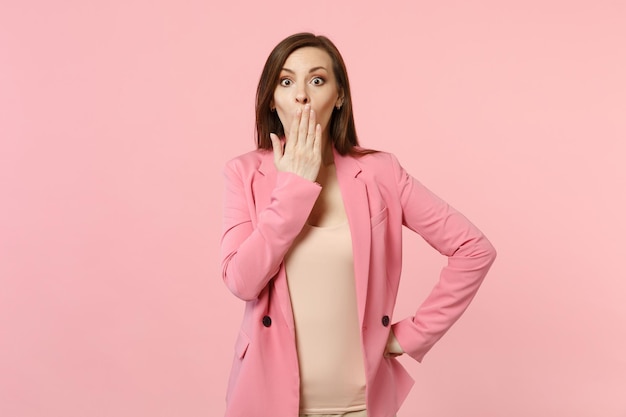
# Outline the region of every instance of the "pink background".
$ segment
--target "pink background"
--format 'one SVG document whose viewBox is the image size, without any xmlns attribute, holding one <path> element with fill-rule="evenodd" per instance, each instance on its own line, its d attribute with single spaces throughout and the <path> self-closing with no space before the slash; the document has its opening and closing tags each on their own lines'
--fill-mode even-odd
<svg viewBox="0 0 626 417">
<path fill-rule="evenodd" d="M 221 169 L 226 160 L 254 147 L 253 104 L 255 88 L 265 58 L 275 44 L 289 34 L 306 29 L 331 36 L 345 56 L 352 82 L 358 131 L 363 145 L 395 152 L 411 173 L 473 220 L 491 238 L 500 255 L 471 309 L 421 364 L 402 358 L 417 382 L 398 417 L 553 417 L 626 417 L 626 275 L 624 271 L 626 224 L 626 4 L 621 1 L 386 1 L 371 7 L 360 1 L 242 2 L 117 0 L 104 2 L 1 0 L 0 9 L 0 416 L 18 417 L 221 416 L 226 382 L 243 303 L 232 296 L 221 282 L 218 254 L 221 219 Z M 411 314 L 437 277 L 444 260 L 415 236 L 407 234 L 404 278 L 395 318 Z"/>
</svg>

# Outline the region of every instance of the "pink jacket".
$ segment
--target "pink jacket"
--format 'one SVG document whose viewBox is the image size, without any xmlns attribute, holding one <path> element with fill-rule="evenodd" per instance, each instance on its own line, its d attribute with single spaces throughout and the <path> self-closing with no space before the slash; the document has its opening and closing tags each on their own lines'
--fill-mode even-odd
<svg viewBox="0 0 626 417">
<path fill-rule="evenodd" d="M 335 152 L 335 166 L 352 236 L 357 297 L 366 379 L 366 398 L 369 417 L 393 417 L 413 386 L 413 380 L 396 359 L 382 355 L 391 329 L 406 354 L 419 361 L 463 313 L 471 301 L 495 258 L 495 250 L 483 234 L 463 216 L 406 173 L 393 155 L 381 152 L 360 157 L 342 156 Z M 304 225 L 320 191 L 320 186 L 291 173 L 277 172 L 271 151 L 256 150 L 234 159 L 225 166 L 225 193 L 224 226 L 221 244 L 222 276 L 231 292 L 246 302 L 242 325 L 235 346 L 235 356 L 228 385 L 226 417 L 297 417 L 299 410 L 299 371 L 295 340 L 294 322 L 283 261 L 284 256 Z M 419 234 L 433 247 L 448 258 L 448 265 L 442 269 L 439 282 L 414 315 L 391 324 L 400 279 L 402 262 L 402 225 Z"/>
</svg>

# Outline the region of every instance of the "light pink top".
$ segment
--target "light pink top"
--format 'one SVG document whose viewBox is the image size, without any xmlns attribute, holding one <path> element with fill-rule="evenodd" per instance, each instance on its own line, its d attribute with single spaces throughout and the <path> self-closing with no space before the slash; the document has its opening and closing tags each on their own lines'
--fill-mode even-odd
<svg viewBox="0 0 626 417">
<path fill-rule="evenodd" d="M 305 226 L 287 255 L 285 264 L 294 315 L 301 380 L 300 389 L 301 394 L 300 409 L 301 414 L 331 414 L 365 409 L 365 387 L 366 383 L 360 336 L 353 265 L 352 244 L 348 221 L 335 226 L 325 227 Z"/>
</svg>

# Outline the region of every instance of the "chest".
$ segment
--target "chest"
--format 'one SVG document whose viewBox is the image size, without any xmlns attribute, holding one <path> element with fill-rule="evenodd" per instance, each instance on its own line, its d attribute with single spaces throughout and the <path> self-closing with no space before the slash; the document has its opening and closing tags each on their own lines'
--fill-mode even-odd
<svg viewBox="0 0 626 417">
<path fill-rule="evenodd" d="M 324 177 L 321 183 L 322 189 L 312 209 L 307 222 L 310 226 L 325 227 L 334 226 L 343 223 L 347 220 L 346 210 L 344 204 L 343 198 L 335 170 L 330 170 Z"/>
</svg>

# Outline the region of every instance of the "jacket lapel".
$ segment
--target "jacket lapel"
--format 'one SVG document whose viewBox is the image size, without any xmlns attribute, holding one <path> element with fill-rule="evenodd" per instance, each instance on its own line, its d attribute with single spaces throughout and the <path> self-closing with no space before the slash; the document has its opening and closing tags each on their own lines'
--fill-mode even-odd
<svg viewBox="0 0 626 417">
<path fill-rule="evenodd" d="M 369 204 L 366 184 L 358 178 L 361 168 L 356 158 L 351 156 L 342 156 L 334 149 L 335 165 L 344 205 L 348 219 L 352 239 L 354 262 L 354 269 L 359 319 L 361 326 L 363 325 L 365 306 L 367 298 L 371 240 L 371 229 Z"/>
</svg>

